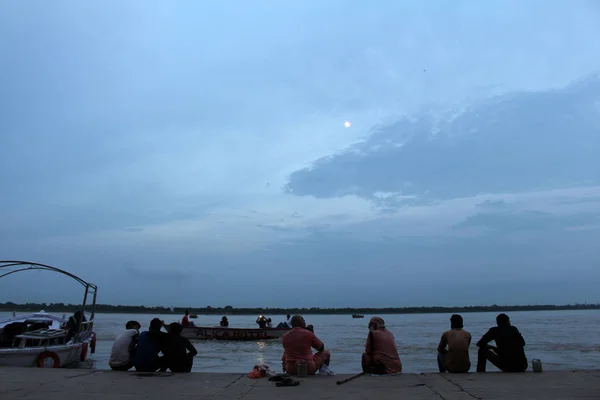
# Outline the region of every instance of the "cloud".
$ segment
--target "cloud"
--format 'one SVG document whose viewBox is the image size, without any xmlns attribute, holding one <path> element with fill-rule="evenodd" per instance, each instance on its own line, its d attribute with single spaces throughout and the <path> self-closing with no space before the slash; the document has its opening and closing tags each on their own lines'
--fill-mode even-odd
<svg viewBox="0 0 600 400">
<path fill-rule="evenodd" d="M 595 292 L 600 188 L 598 159 L 600 42 L 588 39 L 600 36 L 597 3 L 500 2 L 456 1 L 433 9 L 425 4 L 387 1 L 374 5 L 321 2 L 207 4 L 184 0 L 176 5 L 151 2 L 105 2 L 101 5 L 60 1 L 32 8 L 17 2 L 0 4 L 0 52 L 5 56 L 0 71 L 0 255 L 55 264 L 99 284 L 102 303 L 174 304 L 205 302 L 213 305 L 348 306 L 508 302 L 496 282 L 515 286 L 509 301 L 529 302 L 541 297 L 575 302 Z M 5 300 L 65 301 L 56 297 L 69 291 L 51 278 L 34 277 L 0 289 Z M 557 296 L 556 281 L 574 287 Z"/>
</svg>

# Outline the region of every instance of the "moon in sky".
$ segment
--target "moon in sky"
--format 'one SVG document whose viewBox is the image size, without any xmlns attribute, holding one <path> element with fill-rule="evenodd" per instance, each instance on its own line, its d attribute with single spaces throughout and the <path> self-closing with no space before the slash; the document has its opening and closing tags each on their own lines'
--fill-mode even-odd
<svg viewBox="0 0 600 400">
<path fill-rule="evenodd" d="M 346 128 L 350 128 L 351 127 L 351 123 L 348 121 L 346 121 L 345 120 L 344 125 Z"/>
</svg>

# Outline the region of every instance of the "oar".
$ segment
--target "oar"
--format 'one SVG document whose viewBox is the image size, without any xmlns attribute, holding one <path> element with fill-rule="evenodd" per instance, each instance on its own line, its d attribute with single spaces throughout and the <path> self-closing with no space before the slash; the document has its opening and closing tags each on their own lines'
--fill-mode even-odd
<svg viewBox="0 0 600 400">
<path fill-rule="evenodd" d="M 340 385 L 346 383 L 359 377 L 364 375 L 365 373 L 366 372 L 361 372 L 343 380 L 337 381 L 337 385 Z"/>
</svg>

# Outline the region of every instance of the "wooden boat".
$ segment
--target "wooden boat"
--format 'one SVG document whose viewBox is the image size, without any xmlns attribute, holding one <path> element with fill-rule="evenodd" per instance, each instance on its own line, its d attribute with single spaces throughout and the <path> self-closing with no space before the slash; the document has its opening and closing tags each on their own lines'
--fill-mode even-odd
<svg viewBox="0 0 600 400">
<path fill-rule="evenodd" d="M 289 331 L 289 328 L 267 328 L 263 329 L 257 328 L 241 328 L 219 327 L 207 327 L 187 326 L 183 328 L 182 336 L 191 340 L 219 340 L 242 341 L 249 341 L 278 339 L 282 337 L 285 333 Z"/>
<path fill-rule="evenodd" d="M 196 314 L 191 314 L 189 317 L 189 318 L 194 319 L 198 318 L 198 315 Z"/>
<path fill-rule="evenodd" d="M 364 318 L 364 315 L 360 314 L 353 314 L 352 317 L 355 318 Z"/>
<path fill-rule="evenodd" d="M 56 368 L 78 363 L 87 359 L 89 351 L 95 353 L 96 337 L 93 327 L 96 299 L 97 287 L 68 272 L 46 265 L 22 261 L 0 261 L 0 278 L 15 273 L 30 270 L 42 270 L 55 272 L 66 275 L 77 281 L 85 287 L 85 292 L 81 312 L 84 317 L 79 323 L 78 332 L 72 337 L 68 337 L 68 331 L 65 326 L 70 321 L 65 315 L 59 316 L 43 312 L 18 315 L 14 312 L 12 317 L 0 320 L 0 366 L 19 367 L 49 367 Z M 85 308 L 88 295 L 93 296 L 91 313 L 86 313 Z"/>
</svg>

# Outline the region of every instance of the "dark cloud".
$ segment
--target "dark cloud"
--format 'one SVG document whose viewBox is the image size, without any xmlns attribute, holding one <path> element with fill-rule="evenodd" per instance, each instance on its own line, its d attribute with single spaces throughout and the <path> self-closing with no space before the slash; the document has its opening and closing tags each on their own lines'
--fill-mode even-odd
<svg viewBox="0 0 600 400">
<path fill-rule="evenodd" d="M 425 115 L 403 119 L 391 125 L 380 128 L 364 142 L 343 153 L 318 160 L 311 166 L 293 173 L 286 187 L 287 191 L 301 196 L 310 195 L 322 198 L 336 197 L 351 193 L 371 199 L 377 192 L 398 192 L 404 195 L 416 195 L 428 200 L 445 199 L 495 192 L 511 192 L 552 188 L 576 184 L 594 184 L 600 182 L 600 159 L 597 152 L 600 147 L 597 103 L 600 95 L 600 78 L 594 77 L 580 81 L 560 90 L 506 95 L 475 104 L 456 118 L 447 118 L 439 122 Z"/>
</svg>

